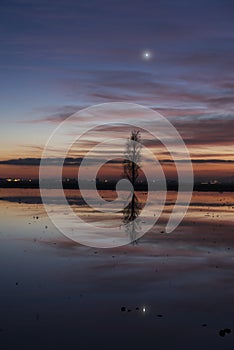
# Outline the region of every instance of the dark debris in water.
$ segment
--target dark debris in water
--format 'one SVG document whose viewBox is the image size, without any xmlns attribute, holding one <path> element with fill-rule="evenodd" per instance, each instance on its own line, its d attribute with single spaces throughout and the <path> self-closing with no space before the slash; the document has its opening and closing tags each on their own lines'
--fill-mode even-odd
<svg viewBox="0 0 234 350">
<path fill-rule="evenodd" d="M 226 334 L 230 334 L 231 333 L 231 329 L 227 328 L 223 329 L 222 328 L 219 332 L 219 334 L 221 337 L 225 337 Z"/>
</svg>

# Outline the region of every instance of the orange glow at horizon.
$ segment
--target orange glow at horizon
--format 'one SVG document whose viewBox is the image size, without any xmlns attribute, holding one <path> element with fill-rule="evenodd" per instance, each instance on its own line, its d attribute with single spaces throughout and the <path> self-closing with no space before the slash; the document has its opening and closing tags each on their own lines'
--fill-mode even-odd
<svg viewBox="0 0 234 350">
<path fill-rule="evenodd" d="M 234 163 L 193 163 L 194 177 L 199 178 L 215 179 L 223 177 L 230 177 L 234 175 Z M 30 178 L 35 179 L 39 178 L 39 166 L 34 166 L 26 165 L 28 166 L 8 165 L 0 165 L 0 178 L 23 178 L 28 179 Z M 98 177 L 103 178 L 121 178 L 123 175 L 123 167 L 119 164 L 107 164 L 98 172 Z M 63 166 L 63 176 L 70 178 L 76 178 L 78 171 L 78 166 Z M 176 173 L 175 166 L 172 162 L 168 164 L 163 164 L 162 167 L 167 178 L 176 178 Z M 48 177 L 57 177 L 58 173 L 58 168 L 55 166 L 48 166 L 47 169 Z M 92 166 L 87 171 L 87 175 L 88 173 L 92 174 Z"/>
</svg>

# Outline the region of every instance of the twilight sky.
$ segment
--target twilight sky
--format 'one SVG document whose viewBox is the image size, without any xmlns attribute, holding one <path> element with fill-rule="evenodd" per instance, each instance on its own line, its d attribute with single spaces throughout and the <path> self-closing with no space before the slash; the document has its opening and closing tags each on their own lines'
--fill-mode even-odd
<svg viewBox="0 0 234 350">
<path fill-rule="evenodd" d="M 1 123 L 0 136 L 0 177 L 11 176 L 36 176 L 38 167 L 27 160 L 19 166 L 15 158 L 40 158 L 44 143 L 57 124 L 72 113 L 84 107 L 103 102 L 122 101 L 133 102 L 153 108 L 169 119 L 182 135 L 191 153 L 196 177 L 209 178 L 234 176 L 234 100 L 234 3 L 230 0 L 174 1 L 170 0 L 127 0 L 123 1 L 97 0 L 0 0 L 0 35 L 1 39 L 0 60 L 0 119 Z M 148 50 L 151 54 L 150 59 L 143 59 L 142 54 Z M 77 156 L 82 156 L 82 148 Z"/>
</svg>

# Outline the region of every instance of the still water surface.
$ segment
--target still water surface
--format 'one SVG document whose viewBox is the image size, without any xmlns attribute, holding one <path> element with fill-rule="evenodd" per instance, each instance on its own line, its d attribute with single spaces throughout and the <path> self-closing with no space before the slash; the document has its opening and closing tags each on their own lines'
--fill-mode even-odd
<svg viewBox="0 0 234 350">
<path fill-rule="evenodd" d="M 62 235 L 49 220 L 41 203 L 38 190 L 11 189 L 0 189 L 0 297 L 0 345 L 2 349 L 89 349 L 93 348 L 168 349 L 233 349 L 234 339 L 234 236 L 233 232 L 234 216 L 234 199 L 232 193 L 195 193 L 189 210 L 182 224 L 171 234 L 165 234 L 165 226 L 176 198 L 176 193 L 169 192 L 163 214 L 155 227 L 139 240 L 137 244 L 110 249 L 96 249 L 80 245 L 71 241 Z M 68 190 L 66 194 L 74 210 L 86 220 L 106 225 L 122 223 L 120 214 L 112 217 L 95 212 L 84 204 L 77 191 Z M 51 200 L 51 205 L 60 205 L 55 191 L 51 190 L 47 192 Z M 223 338 L 219 336 L 219 329 L 228 328 L 233 330 Z M 110 191 L 102 191 L 103 198 L 111 200 L 114 194 Z M 140 198 L 143 203 L 146 194 L 139 193 Z M 120 311 L 123 306 L 127 311 Z"/>
</svg>

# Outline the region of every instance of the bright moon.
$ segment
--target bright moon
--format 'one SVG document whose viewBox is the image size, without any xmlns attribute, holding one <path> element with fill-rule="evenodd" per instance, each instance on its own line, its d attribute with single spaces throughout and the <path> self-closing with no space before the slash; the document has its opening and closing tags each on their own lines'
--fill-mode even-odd
<svg viewBox="0 0 234 350">
<path fill-rule="evenodd" d="M 146 51 L 142 53 L 144 54 L 142 55 L 145 60 L 146 58 L 146 60 L 151 58 L 151 56 L 152 56 L 150 51 Z"/>
</svg>

